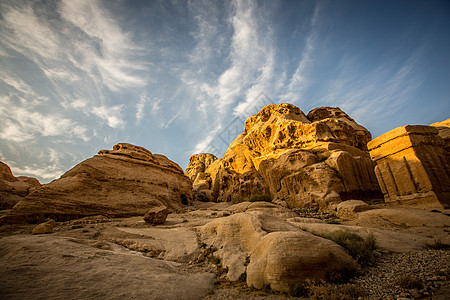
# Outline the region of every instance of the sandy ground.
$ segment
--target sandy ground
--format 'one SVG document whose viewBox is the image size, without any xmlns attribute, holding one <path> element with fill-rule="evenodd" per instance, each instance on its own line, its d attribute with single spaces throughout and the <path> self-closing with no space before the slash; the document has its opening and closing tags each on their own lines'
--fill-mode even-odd
<svg viewBox="0 0 450 300">
<path fill-rule="evenodd" d="M 217 266 L 207 261 L 200 262 L 196 259 L 202 252 L 198 231 L 200 227 L 221 215 L 228 205 L 199 203 L 196 207 L 182 214 L 171 214 L 163 225 L 152 227 L 148 225 L 139 217 L 112 220 L 99 216 L 65 222 L 57 223 L 53 233 L 32 236 L 31 231 L 35 225 L 4 225 L 0 227 L 0 299 L 295 299 L 286 295 L 261 293 L 247 289 L 244 284 L 239 285 L 215 285 Z M 355 221 L 343 221 L 347 227 L 357 231 L 374 232 L 382 245 L 386 245 L 384 251 L 418 251 L 424 248 L 425 243 L 438 239 L 445 242 L 449 241 L 450 224 L 447 216 L 443 213 L 428 214 L 417 210 L 390 210 L 380 216 L 380 211 L 362 214 Z M 323 230 L 342 225 L 303 224 L 303 226 Z"/>
</svg>

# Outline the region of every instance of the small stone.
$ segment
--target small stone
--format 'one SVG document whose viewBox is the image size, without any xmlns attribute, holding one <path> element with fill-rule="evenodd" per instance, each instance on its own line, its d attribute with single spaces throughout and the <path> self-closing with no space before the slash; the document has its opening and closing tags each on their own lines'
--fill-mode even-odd
<svg viewBox="0 0 450 300">
<path fill-rule="evenodd" d="M 409 290 L 410 295 L 415 298 L 420 298 L 421 296 L 421 295 L 417 289 L 411 289 L 413 290 Z"/>
<path fill-rule="evenodd" d="M 53 227 L 51 223 L 46 222 L 38 225 L 32 230 L 32 234 L 45 234 L 53 232 L 54 225 Z"/>
<path fill-rule="evenodd" d="M 152 225 L 156 225 L 163 224 L 165 221 L 169 212 L 168 208 L 164 206 L 158 206 L 152 208 L 146 213 L 144 217 L 144 221 Z"/>
</svg>

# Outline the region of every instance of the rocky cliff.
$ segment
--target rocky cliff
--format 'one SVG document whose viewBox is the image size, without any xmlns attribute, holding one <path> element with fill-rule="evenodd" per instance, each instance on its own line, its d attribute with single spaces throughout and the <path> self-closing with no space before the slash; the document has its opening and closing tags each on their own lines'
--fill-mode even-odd
<svg viewBox="0 0 450 300">
<path fill-rule="evenodd" d="M 15 177 L 12 172 L 8 165 L 0 161 L 0 209 L 7 209 L 11 208 L 31 192 L 36 188 L 40 187 L 41 185 L 37 179 L 23 176 Z"/>
<path fill-rule="evenodd" d="M 65 220 L 94 215 L 103 215 L 113 217 L 121 217 L 139 215 L 144 215 L 151 207 L 165 205 L 173 211 L 185 204 L 189 204 L 192 199 L 192 188 L 191 183 L 178 165 L 162 155 L 152 153 L 144 148 L 125 143 L 121 143 L 114 146 L 113 150 L 100 150 L 99 154 L 82 162 L 67 172 L 60 178 L 34 191 L 14 206 L 11 212 L 3 218 L 3 222 L 10 222 L 33 221 L 48 217 L 58 220 Z"/>
<path fill-rule="evenodd" d="M 367 152 L 367 144 L 371 139 L 371 133 L 338 108 L 324 107 L 314 109 L 306 115 L 297 107 L 290 104 L 285 103 L 277 105 L 267 105 L 259 112 L 246 120 L 244 132 L 233 141 L 222 158 L 214 160 L 203 172 L 191 162 L 196 160 L 191 158 L 188 170 L 200 170 L 189 175 L 204 178 L 209 183 L 197 187 L 197 193 L 211 191 L 213 201 L 243 202 L 256 195 L 269 195 L 275 201 L 285 201 L 289 207 L 313 207 L 326 208 L 332 203 L 336 203 L 349 199 L 358 199 L 369 200 L 382 197 L 373 171 L 374 165 Z"/>
</svg>

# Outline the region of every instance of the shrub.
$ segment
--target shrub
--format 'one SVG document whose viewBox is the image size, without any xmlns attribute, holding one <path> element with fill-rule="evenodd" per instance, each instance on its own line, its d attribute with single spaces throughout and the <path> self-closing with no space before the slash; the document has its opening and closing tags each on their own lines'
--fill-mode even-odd
<svg viewBox="0 0 450 300">
<path fill-rule="evenodd" d="M 341 246 L 362 266 L 366 266 L 374 262 L 375 257 L 373 251 L 377 248 L 376 244 L 376 240 L 373 234 L 370 234 L 366 239 L 356 234 L 341 230 L 338 230 L 333 232 L 319 235 L 330 240 L 331 240 Z"/>
<path fill-rule="evenodd" d="M 405 274 L 397 277 L 395 281 L 397 283 L 396 284 L 405 289 L 417 289 L 419 290 L 423 288 L 423 282 L 418 278 L 410 274 Z"/>
<path fill-rule="evenodd" d="M 353 284 L 347 284 L 333 287 L 329 286 L 322 282 L 319 283 L 315 282 L 308 281 L 306 288 L 308 291 L 309 299 L 324 300 L 348 300 L 357 299 L 360 297 L 364 297 L 365 293 L 363 289 Z"/>
<path fill-rule="evenodd" d="M 264 194 L 262 195 L 253 195 L 250 199 L 249 201 L 252 202 L 263 201 L 267 202 L 271 202 L 272 200 L 270 196 L 271 195 Z"/>
</svg>

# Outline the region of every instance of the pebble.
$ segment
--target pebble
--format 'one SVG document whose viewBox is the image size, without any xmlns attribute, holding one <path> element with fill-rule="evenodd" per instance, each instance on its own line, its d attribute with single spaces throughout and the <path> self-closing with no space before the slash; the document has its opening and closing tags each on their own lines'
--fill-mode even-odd
<svg viewBox="0 0 450 300">
<path fill-rule="evenodd" d="M 412 253 L 397 253 L 385 254 L 377 260 L 377 264 L 364 270 L 363 275 L 352 280 L 352 283 L 365 289 L 369 299 L 412 299 L 416 298 L 429 297 L 436 293 L 439 287 L 448 284 L 447 276 L 441 274 L 447 274 L 450 269 L 450 251 L 440 250 L 425 250 Z M 424 286 L 419 289 L 402 287 L 397 281 L 400 275 L 406 275 L 422 281 Z"/>
</svg>

